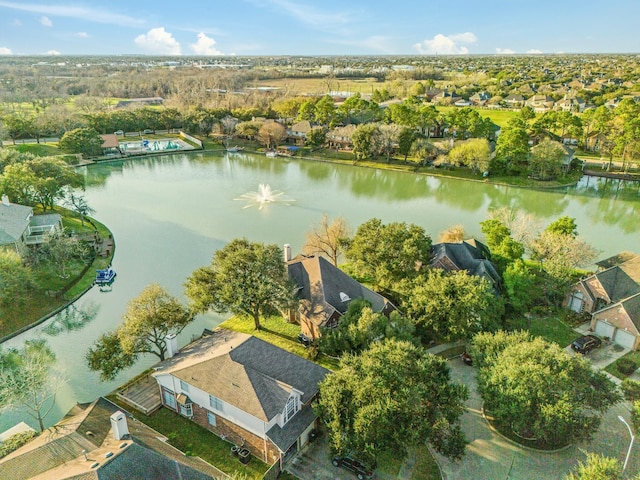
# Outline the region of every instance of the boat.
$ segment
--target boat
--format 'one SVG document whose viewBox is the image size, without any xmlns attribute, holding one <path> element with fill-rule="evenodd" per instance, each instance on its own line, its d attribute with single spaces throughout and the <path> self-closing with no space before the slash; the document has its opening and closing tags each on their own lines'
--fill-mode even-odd
<svg viewBox="0 0 640 480">
<path fill-rule="evenodd" d="M 270 150 L 268 151 L 266 151 L 265 155 L 270 158 L 273 158 L 278 156 L 278 153 L 276 151 Z"/>
<path fill-rule="evenodd" d="M 96 270 L 96 276 L 95 283 L 99 285 L 107 285 L 113 282 L 116 275 L 116 273 L 110 266 L 104 269 L 100 269 Z"/>
<path fill-rule="evenodd" d="M 244 147 L 241 147 L 236 146 L 232 147 L 226 147 L 226 151 L 230 153 L 236 153 L 244 150 Z"/>
</svg>

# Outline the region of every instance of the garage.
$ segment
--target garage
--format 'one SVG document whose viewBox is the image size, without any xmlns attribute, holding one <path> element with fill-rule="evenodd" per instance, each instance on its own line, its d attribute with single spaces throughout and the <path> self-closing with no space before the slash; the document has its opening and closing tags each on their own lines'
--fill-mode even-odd
<svg viewBox="0 0 640 480">
<path fill-rule="evenodd" d="M 633 349 L 635 344 L 636 337 L 632 334 L 626 331 L 621 329 L 617 329 L 614 336 L 613 340 L 615 343 L 625 347 L 626 348 Z"/>
<path fill-rule="evenodd" d="M 594 331 L 597 335 L 601 337 L 612 338 L 615 328 L 614 326 L 602 320 L 597 320 Z"/>
</svg>

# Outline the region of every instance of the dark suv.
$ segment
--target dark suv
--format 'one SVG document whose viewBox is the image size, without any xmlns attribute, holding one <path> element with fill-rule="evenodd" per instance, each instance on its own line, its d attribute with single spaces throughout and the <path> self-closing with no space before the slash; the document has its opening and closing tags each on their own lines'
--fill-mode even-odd
<svg viewBox="0 0 640 480">
<path fill-rule="evenodd" d="M 600 338 L 599 338 L 594 335 L 586 335 L 581 337 L 580 337 L 572 342 L 571 348 L 578 353 L 585 354 L 589 353 L 592 350 L 600 346 L 602 342 Z"/>
<path fill-rule="evenodd" d="M 332 459 L 332 464 L 336 467 L 342 467 L 350 471 L 356 475 L 359 480 L 372 479 L 374 474 L 373 468 L 368 468 L 366 465 L 350 456 L 334 456 Z"/>
</svg>

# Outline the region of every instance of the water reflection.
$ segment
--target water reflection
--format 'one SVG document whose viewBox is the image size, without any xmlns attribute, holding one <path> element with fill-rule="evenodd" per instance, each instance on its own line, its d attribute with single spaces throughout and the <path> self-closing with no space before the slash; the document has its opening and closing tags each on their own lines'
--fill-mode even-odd
<svg viewBox="0 0 640 480">
<path fill-rule="evenodd" d="M 49 336 L 56 336 L 62 333 L 66 333 L 80 330 L 96 318 L 101 306 L 94 302 L 90 302 L 79 309 L 74 303 L 59 313 L 44 327 L 42 331 Z"/>
</svg>

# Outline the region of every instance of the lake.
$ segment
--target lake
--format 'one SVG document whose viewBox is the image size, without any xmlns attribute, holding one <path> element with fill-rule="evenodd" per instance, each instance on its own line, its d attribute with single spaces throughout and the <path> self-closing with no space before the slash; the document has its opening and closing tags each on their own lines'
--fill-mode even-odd
<svg viewBox="0 0 640 480">
<path fill-rule="evenodd" d="M 326 213 L 329 217 L 344 216 L 352 228 L 373 217 L 379 217 L 383 222 L 404 221 L 419 224 L 436 240 L 441 231 L 455 224 L 462 224 L 469 235 L 481 237 L 479 224 L 491 209 L 507 206 L 540 216 L 547 223 L 562 215 L 575 216 L 580 234 L 601 251 L 600 259 L 624 250 L 640 251 L 640 200 L 637 183 L 617 190 L 617 183 L 584 178 L 577 187 L 554 191 L 541 191 L 350 166 L 237 153 L 222 156 L 204 153 L 192 153 L 133 159 L 83 168 L 87 181 L 86 200 L 97 212 L 93 215 L 110 228 L 115 238 L 116 250 L 113 266 L 118 275 L 111 292 L 101 292 L 96 286 L 65 312 L 7 342 L 5 346 L 20 346 L 27 339 L 45 337 L 57 356 L 57 368 L 68 380 L 56 397 L 56 406 L 46 419 L 47 426 L 55 423 L 77 402 L 87 402 L 107 393 L 156 361 L 148 356 L 112 382 L 103 383 L 85 365 L 84 354 L 100 334 L 114 329 L 120 322 L 129 300 L 137 296 L 147 284 L 157 282 L 182 299 L 183 282 L 193 270 L 210 262 L 213 253 L 234 238 L 245 237 L 252 241 L 291 245 L 293 254 L 299 253 L 307 231 Z M 180 336 L 180 345 L 224 320 L 221 316 L 209 314 L 198 317 Z M 258 191 L 260 183 L 283 194 L 261 209 L 247 201 L 245 194 Z M 36 424 L 22 412 L 7 412 L 0 419 L 0 432 L 20 421 Z"/>
</svg>

